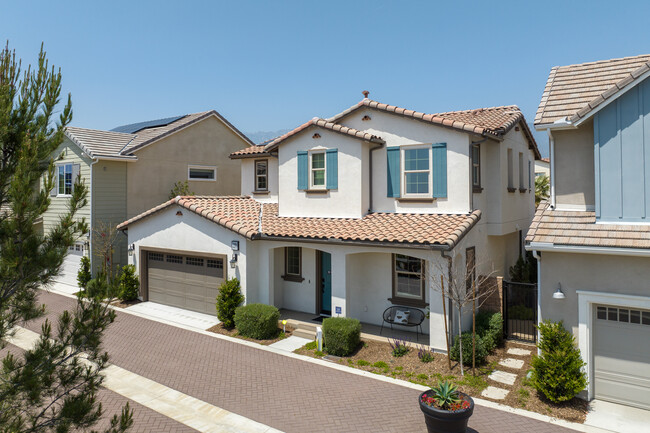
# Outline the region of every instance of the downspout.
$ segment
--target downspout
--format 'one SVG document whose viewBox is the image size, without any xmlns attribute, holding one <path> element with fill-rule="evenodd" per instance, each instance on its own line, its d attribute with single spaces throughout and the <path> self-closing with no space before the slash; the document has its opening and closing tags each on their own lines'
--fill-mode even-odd
<svg viewBox="0 0 650 433">
<path fill-rule="evenodd" d="M 377 150 L 382 147 L 382 143 L 376 146 L 369 149 L 369 184 L 368 182 L 369 188 L 369 206 L 368 213 L 371 213 L 373 209 L 373 184 L 372 180 L 373 174 L 373 151 Z"/>
<path fill-rule="evenodd" d="M 549 139 L 549 143 L 550 177 L 550 186 L 551 208 L 555 209 L 556 204 L 555 185 L 555 178 L 554 147 L 554 138 L 550 129 L 548 127 L 547 132 Z"/>
<path fill-rule="evenodd" d="M 447 298 L 448 303 L 447 310 L 450 312 L 447 319 L 448 321 L 449 336 L 450 348 L 453 346 L 453 336 L 455 335 L 453 327 L 454 322 L 453 317 L 454 312 L 452 303 L 451 299 Z M 448 281 L 450 282 L 452 278 L 452 267 L 453 257 L 446 255 L 446 251 L 442 250 L 441 255 L 442 258 L 447 259 L 448 263 Z"/>
<path fill-rule="evenodd" d="M 532 250 L 533 257 L 537 260 L 537 341 L 539 345 L 540 334 L 539 329 L 539 325 L 541 322 L 541 261 L 541 256 L 538 250 Z M 542 354 L 538 347 L 538 355 Z"/>
</svg>

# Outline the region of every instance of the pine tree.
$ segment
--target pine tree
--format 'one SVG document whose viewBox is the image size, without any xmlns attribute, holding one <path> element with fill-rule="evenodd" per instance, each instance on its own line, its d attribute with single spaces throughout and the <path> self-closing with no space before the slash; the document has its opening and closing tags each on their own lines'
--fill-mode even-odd
<svg viewBox="0 0 650 433">
<path fill-rule="evenodd" d="M 21 65 L 7 45 L 0 53 L 0 347 L 10 351 L 0 366 L 0 431 L 23 432 L 65 432 L 91 429 L 102 416 L 102 406 L 97 400 L 97 393 L 103 379 L 101 373 L 108 361 L 108 356 L 102 349 L 102 334 L 115 317 L 114 312 L 98 300 L 78 301 L 74 310 L 59 315 L 56 331 L 47 320 L 42 327 L 41 337 L 32 349 L 18 353 L 5 343 L 13 335 L 16 327 L 45 315 L 46 309 L 38 303 L 39 288 L 50 283 L 59 272 L 68 249 L 89 229 L 84 220 L 77 217 L 79 210 L 87 204 L 87 191 L 80 178 L 76 179 L 68 211 L 45 235 L 35 225 L 50 205 L 49 191 L 55 186 L 53 153 L 63 141 L 65 128 L 72 116 L 70 95 L 63 107 L 59 106 L 61 90 L 61 73 L 49 65 L 42 47 L 36 67 L 21 71 Z M 127 405 L 119 416 L 113 416 L 107 432 L 123 432 L 132 424 L 132 414 Z M 80 359 L 82 353 L 90 363 Z M 60 112 L 56 121 L 55 110 Z"/>
</svg>

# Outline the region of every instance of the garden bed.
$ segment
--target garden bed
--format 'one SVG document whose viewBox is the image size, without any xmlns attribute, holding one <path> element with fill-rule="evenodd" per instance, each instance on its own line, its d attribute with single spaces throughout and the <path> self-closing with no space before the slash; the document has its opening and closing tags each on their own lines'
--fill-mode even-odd
<svg viewBox="0 0 650 433">
<path fill-rule="evenodd" d="M 286 325 L 286 332 L 283 331 L 282 328 L 278 327 L 278 333 L 276 337 L 272 339 L 258 340 L 243 336 L 239 334 L 236 328 L 229 329 L 224 327 L 222 323 L 220 323 L 210 328 L 206 331 L 241 339 L 258 343 L 262 345 L 269 345 L 284 339 L 292 335 L 294 328 Z"/>
<path fill-rule="evenodd" d="M 113 306 L 121 308 L 127 308 L 140 303 L 144 301 L 137 299 L 129 301 L 122 301 L 118 299 L 111 303 Z"/>
<path fill-rule="evenodd" d="M 523 368 L 518 370 L 509 369 L 498 364 L 499 360 L 513 356 L 506 353 L 508 348 L 522 348 L 535 351 L 534 346 L 518 344 L 507 340 L 502 347 L 498 347 L 488 356 L 485 365 L 476 368 L 476 376 L 471 375 L 472 367 L 465 367 L 465 377 L 461 376 L 459 362 L 452 361 L 450 371 L 446 355 L 436 353 L 433 361 L 426 363 L 419 361 L 417 348 L 413 348 L 404 356 L 397 358 L 392 355 L 392 347 L 387 343 L 362 339 L 362 343 L 352 355 L 340 358 L 338 362 L 344 365 L 430 387 L 437 384 L 441 380 L 448 380 L 459 386 L 459 390 L 473 397 L 482 398 L 480 394 L 489 385 L 511 390 L 505 400 L 492 400 L 499 403 L 574 422 L 583 423 L 587 412 L 587 402 L 577 398 L 563 404 L 555 404 L 538 395 L 537 391 L 527 384 L 525 379 L 532 355 L 516 358 L 525 360 Z M 493 381 L 487 378 L 494 369 L 517 374 L 517 380 L 513 386 L 508 386 Z M 320 358 L 326 353 L 316 352 L 315 342 L 296 350 L 295 353 Z"/>
</svg>

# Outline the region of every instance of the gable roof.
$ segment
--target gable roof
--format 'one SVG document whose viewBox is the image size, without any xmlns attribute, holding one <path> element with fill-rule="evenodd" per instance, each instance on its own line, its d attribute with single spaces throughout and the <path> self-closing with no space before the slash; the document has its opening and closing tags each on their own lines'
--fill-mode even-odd
<svg viewBox="0 0 650 433">
<path fill-rule="evenodd" d="M 231 153 L 229 156 L 232 159 L 240 159 L 258 157 L 264 156 L 268 156 L 272 153 L 265 151 L 265 145 L 254 145 Z"/>
<path fill-rule="evenodd" d="M 550 125 L 559 120 L 567 120 L 572 123 L 576 122 L 610 99 L 621 90 L 631 86 L 643 74 L 650 71 L 650 55 L 641 55 L 637 56 L 621 58 L 564 66 L 556 66 L 551 69 L 534 121 L 535 126 Z"/>
<path fill-rule="evenodd" d="M 115 129 L 132 130 L 138 130 L 132 133 L 96 130 L 84 128 L 66 127 L 66 135 L 91 157 L 96 158 L 114 158 L 134 160 L 138 158 L 132 153 L 139 149 L 155 142 L 191 125 L 199 122 L 211 116 L 215 116 L 241 138 L 252 146 L 252 142 L 217 112 L 213 110 L 170 118 L 127 125 Z"/>
<path fill-rule="evenodd" d="M 301 217 L 278 217 L 278 203 L 261 203 L 249 197 L 236 196 L 232 197 L 179 196 L 118 225 L 119 230 L 125 230 L 132 224 L 173 205 L 178 205 L 249 239 L 321 241 L 400 246 L 417 246 L 438 249 L 452 249 L 480 218 L 481 214 L 478 210 L 468 214 L 417 214 L 395 213 L 371 213 L 361 218 L 323 218 Z"/>
</svg>

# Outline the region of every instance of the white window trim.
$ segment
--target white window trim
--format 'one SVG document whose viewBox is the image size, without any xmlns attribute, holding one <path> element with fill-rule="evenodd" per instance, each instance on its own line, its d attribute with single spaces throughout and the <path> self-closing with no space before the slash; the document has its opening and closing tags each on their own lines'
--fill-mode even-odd
<svg viewBox="0 0 650 433">
<path fill-rule="evenodd" d="M 188 170 L 187 175 L 188 181 L 192 181 L 196 182 L 197 181 L 202 182 L 200 181 L 211 182 L 216 182 L 217 176 L 217 170 L 216 166 L 193 165 L 192 165 L 188 165 Z M 208 169 L 212 170 L 214 174 L 214 178 L 212 179 L 201 179 L 191 178 L 190 173 L 191 169 Z"/>
<path fill-rule="evenodd" d="M 60 163 L 55 165 L 56 171 L 56 183 L 55 188 L 57 193 L 55 197 L 68 198 L 72 197 L 72 194 L 68 194 L 60 193 L 59 188 L 59 167 L 64 167 L 68 166 L 68 164 L 71 168 L 71 174 L 72 174 L 74 167 L 74 163 L 72 162 L 67 162 L 63 163 Z M 74 187 L 75 179 L 72 179 L 72 185 L 71 189 L 75 188 Z M 64 177 L 65 175 L 65 168 L 64 169 Z"/>
<path fill-rule="evenodd" d="M 327 162 L 326 149 L 318 149 L 314 150 L 310 150 L 308 154 L 309 155 L 308 162 L 309 188 L 309 189 L 314 190 L 323 190 L 327 189 Z M 324 181 L 323 185 L 313 185 L 313 173 L 312 158 L 314 154 L 323 154 L 324 168 L 315 170 L 322 170 L 324 173 Z"/>
<path fill-rule="evenodd" d="M 400 155 L 401 197 L 408 198 L 429 198 L 433 197 L 432 187 L 433 189 L 432 174 L 432 143 L 427 144 L 421 144 L 400 146 Z M 428 193 L 407 193 L 406 190 L 405 150 L 415 150 L 417 149 L 428 149 L 428 159 L 429 163 L 428 172 Z M 417 170 L 411 170 L 408 172 L 424 172 Z"/>
<path fill-rule="evenodd" d="M 589 402 L 594 398 L 595 392 L 593 383 L 594 379 L 593 352 L 592 354 L 593 345 L 594 305 L 598 304 L 619 307 L 624 307 L 632 309 L 647 309 L 650 302 L 650 298 L 640 296 L 577 290 L 578 300 L 578 344 L 583 360 L 586 364 L 584 370 L 587 374 L 588 381 L 587 390 Z"/>
<path fill-rule="evenodd" d="M 255 160 L 253 170 L 254 168 L 254 192 L 265 192 L 269 191 L 269 159 L 261 159 L 259 160 Z M 266 175 L 257 175 L 257 167 L 258 163 L 264 163 L 266 166 Z M 260 177 L 264 177 L 266 180 L 266 188 L 262 189 L 258 189 L 258 181 Z"/>
</svg>

